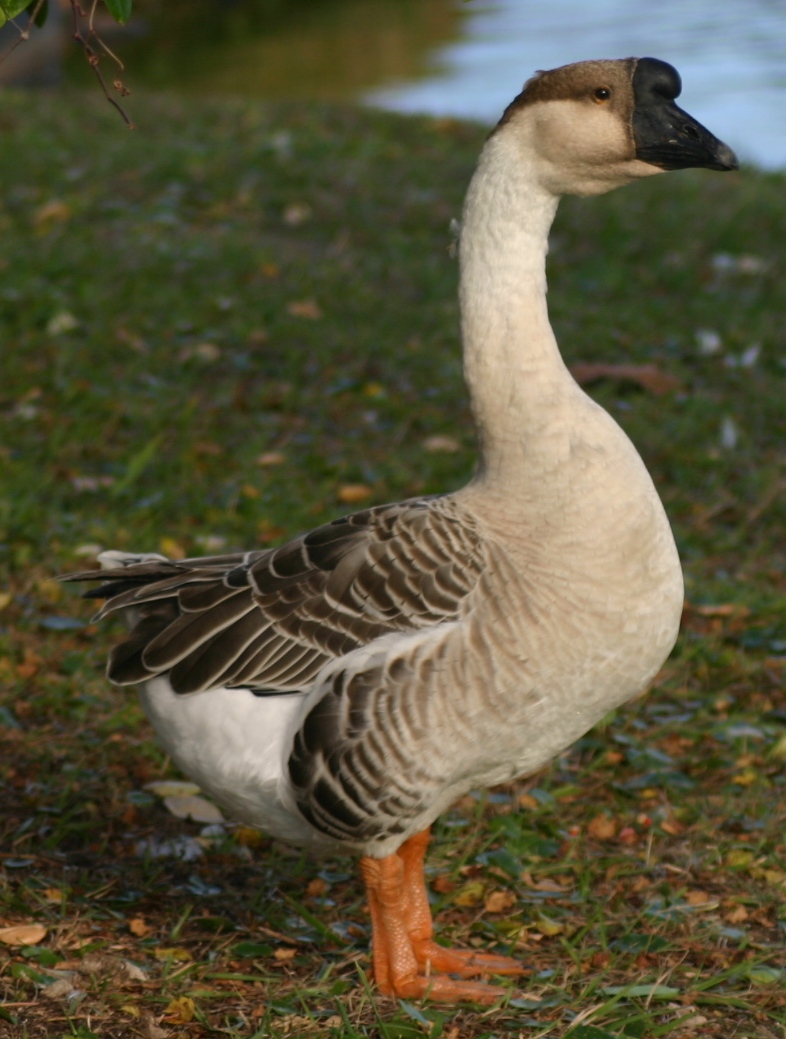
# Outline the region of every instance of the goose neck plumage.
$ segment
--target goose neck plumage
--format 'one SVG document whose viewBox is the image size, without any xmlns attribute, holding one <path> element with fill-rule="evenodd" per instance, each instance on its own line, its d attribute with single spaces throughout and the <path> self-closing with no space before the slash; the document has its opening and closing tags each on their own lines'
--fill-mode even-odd
<svg viewBox="0 0 786 1039">
<path fill-rule="evenodd" d="M 465 200 L 460 247 L 460 294 L 465 375 L 478 434 L 480 458 L 478 477 L 486 483 L 504 482 L 508 494 L 521 480 L 521 466 L 526 454 L 530 467 L 536 462 L 533 452 L 545 463 L 551 439 L 543 433 L 554 428 L 560 413 L 574 400 L 576 387 L 561 358 L 549 320 L 546 299 L 546 259 L 549 233 L 560 198 L 539 182 L 537 162 L 502 130 L 489 138 Z"/>
</svg>

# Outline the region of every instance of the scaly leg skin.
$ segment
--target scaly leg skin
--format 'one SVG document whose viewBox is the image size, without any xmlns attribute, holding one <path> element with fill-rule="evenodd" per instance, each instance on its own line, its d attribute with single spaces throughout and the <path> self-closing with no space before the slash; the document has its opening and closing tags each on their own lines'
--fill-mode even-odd
<svg viewBox="0 0 786 1039">
<path fill-rule="evenodd" d="M 463 977 L 486 973 L 490 973 L 502 976 L 516 976 L 528 972 L 519 962 L 510 957 L 478 952 L 466 949 L 448 949 L 437 944 L 433 939 L 433 922 L 424 879 L 424 860 L 430 837 L 430 830 L 425 830 L 408 839 L 397 851 L 404 867 L 404 902 L 405 922 L 418 966 L 427 974 L 432 971 L 459 975 Z"/>
<path fill-rule="evenodd" d="M 422 865 L 429 834 L 425 832 L 405 843 L 398 853 L 379 859 L 363 857 L 360 863 L 367 890 L 372 924 L 372 954 L 374 977 L 379 990 L 385 995 L 414 999 L 425 998 L 448 1003 L 467 1001 L 489 1005 L 508 993 L 505 988 L 445 977 L 444 973 L 468 975 L 486 972 L 522 973 L 521 965 L 506 957 L 477 954 L 470 950 L 447 950 L 433 942 L 431 916 L 426 895 Z"/>
</svg>

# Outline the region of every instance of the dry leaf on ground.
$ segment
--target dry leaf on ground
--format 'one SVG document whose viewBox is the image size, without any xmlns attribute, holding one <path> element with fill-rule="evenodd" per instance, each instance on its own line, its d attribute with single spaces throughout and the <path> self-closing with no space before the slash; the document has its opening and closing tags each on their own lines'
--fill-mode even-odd
<svg viewBox="0 0 786 1039">
<path fill-rule="evenodd" d="M 140 917 L 135 917 L 129 921 L 128 927 L 130 932 L 137 937 L 145 937 L 151 930 L 150 926 Z"/>
<path fill-rule="evenodd" d="M 579 362 L 570 366 L 570 372 L 580 385 L 586 385 L 605 379 L 636 384 L 653 395 L 660 396 L 679 389 L 681 384 L 677 377 L 660 369 L 655 365 L 621 365 Z"/>
<path fill-rule="evenodd" d="M 614 819 L 604 814 L 593 817 L 586 830 L 590 836 L 600 840 L 609 840 L 615 837 L 617 830 L 617 825 Z"/>
<path fill-rule="evenodd" d="M 516 897 L 514 893 L 508 890 L 495 890 L 488 894 L 484 901 L 484 907 L 487 912 L 494 913 L 500 913 L 512 907 L 516 902 Z"/>
<path fill-rule="evenodd" d="M 47 930 L 42 925 L 35 923 L 14 925 L 0 929 L 0 943 L 10 946 L 22 946 L 39 944 L 46 936 Z"/>
<path fill-rule="evenodd" d="M 323 313 L 318 303 L 313 299 L 305 299 L 307 300 L 293 301 L 287 304 L 287 311 L 290 316 L 311 320 L 317 320 L 322 319 Z"/>
<path fill-rule="evenodd" d="M 360 503 L 370 498 L 373 492 L 371 488 L 363 484 L 343 484 L 338 488 L 337 495 L 338 500 L 345 504 L 355 504 Z"/>
<path fill-rule="evenodd" d="M 461 446 L 459 442 L 453 437 L 441 435 L 435 435 L 427 438 L 423 441 L 423 446 L 426 451 L 430 453 L 454 453 L 459 451 Z"/>
<path fill-rule="evenodd" d="M 261 466 L 266 467 L 281 465 L 286 461 L 286 457 L 283 453 L 276 451 L 268 451 L 259 455 L 257 459 L 257 464 Z"/>
<path fill-rule="evenodd" d="M 205 824 L 220 823 L 224 821 L 224 817 L 219 808 L 211 802 L 198 795 L 191 795 L 187 796 L 171 796 L 163 798 L 163 803 L 171 814 L 180 819 L 188 819 Z"/>
<path fill-rule="evenodd" d="M 166 1008 L 164 1012 L 166 1021 L 175 1024 L 185 1024 L 190 1022 L 194 1019 L 195 1011 L 195 1005 L 193 999 L 187 996 L 180 996 L 171 1001 Z"/>
</svg>

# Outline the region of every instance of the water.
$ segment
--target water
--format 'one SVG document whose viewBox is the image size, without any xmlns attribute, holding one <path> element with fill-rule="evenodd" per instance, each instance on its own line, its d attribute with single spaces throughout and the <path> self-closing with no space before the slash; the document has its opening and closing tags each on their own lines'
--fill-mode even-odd
<svg viewBox="0 0 786 1039">
<path fill-rule="evenodd" d="M 417 111 L 494 121 L 532 71 L 594 57 L 654 56 L 672 62 L 683 76 L 683 107 L 735 149 L 741 158 L 767 168 L 786 168 L 786 0 L 620 0 L 551 0 L 547 3 L 524 0 L 470 0 L 459 40 L 431 52 L 431 73 L 418 81 L 389 84 L 364 94 L 366 102 L 403 111 Z"/>
</svg>

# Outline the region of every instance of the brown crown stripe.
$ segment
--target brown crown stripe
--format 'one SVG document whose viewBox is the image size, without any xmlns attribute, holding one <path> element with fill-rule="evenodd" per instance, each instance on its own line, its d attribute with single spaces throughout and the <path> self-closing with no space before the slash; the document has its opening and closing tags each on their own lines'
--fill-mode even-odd
<svg viewBox="0 0 786 1039">
<path fill-rule="evenodd" d="M 550 101 L 578 99 L 591 95 L 598 86 L 605 86 L 631 94 L 633 75 L 638 62 L 636 58 L 588 61 L 569 64 L 550 70 L 540 70 L 525 83 L 521 93 L 514 98 L 506 108 L 496 126 L 495 131 L 507 123 L 518 111 L 535 103 Z"/>
</svg>

